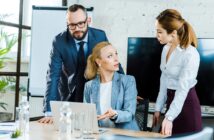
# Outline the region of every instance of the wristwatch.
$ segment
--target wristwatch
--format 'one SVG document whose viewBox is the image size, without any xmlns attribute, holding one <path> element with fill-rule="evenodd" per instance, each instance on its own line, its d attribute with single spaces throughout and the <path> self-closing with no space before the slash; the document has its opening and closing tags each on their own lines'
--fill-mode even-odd
<svg viewBox="0 0 214 140">
<path fill-rule="evenodd" d="M 173 117 L 169 116 L 166 116 L 166 119 L 170 121 L 173 121 Z"/>
</svg>

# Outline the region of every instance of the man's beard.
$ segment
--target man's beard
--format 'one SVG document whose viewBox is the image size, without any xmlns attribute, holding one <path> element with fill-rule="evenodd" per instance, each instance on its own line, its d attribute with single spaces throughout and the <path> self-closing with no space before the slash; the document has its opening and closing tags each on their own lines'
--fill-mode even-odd
<svg viewBox="0 0 214 140">
<path fill-rule="evenodd" d="M 88 31 L 88 26 L 85 31 L 75 31 L 77 32 L 82 32 L 84 34 L 80 37 L 81 36 L 76 37 L 74 34 L 76 33 L 74 32 L 72 35 L 72 37 L 77 40 L 83 40 L 85 37 Z"/>
</svg>

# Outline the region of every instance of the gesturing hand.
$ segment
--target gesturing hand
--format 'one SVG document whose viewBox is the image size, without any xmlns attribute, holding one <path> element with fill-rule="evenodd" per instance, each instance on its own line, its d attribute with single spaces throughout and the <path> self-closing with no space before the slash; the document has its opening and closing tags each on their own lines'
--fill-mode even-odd
<svg viewBox="0 0 214 140">
<path fill-rule="evenodd" d="M 112 118 L 116 113 L 117 112 L 111 109 L 113 108 L 108 109 L 103 115 L 99 115 L 98 114 L 97 119 L 100 120 L 108 118 Z"/>
<path fill-rule="evenodd" d="M 37 121 L 40 123 L 49 124 L 53 124 L 53 118 L 51 117 L 44 117 L 39 120 Z"/>
</svg>

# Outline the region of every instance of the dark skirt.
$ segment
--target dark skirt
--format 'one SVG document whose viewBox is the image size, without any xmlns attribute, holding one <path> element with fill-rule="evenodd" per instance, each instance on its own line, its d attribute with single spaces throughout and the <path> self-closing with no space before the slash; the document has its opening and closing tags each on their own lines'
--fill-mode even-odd
<svg viewBox="0 0 214 140">
<path fill-rule="evenodd" d="M 193 132 L 197 132 L 202 130 L 202 123 L 201 112 L 200 103 L 197 96 L 195 89 L 195 87 L 194 87 L 190 89 L 186 99 L 185 101 L 181 112 L 173 122 L 173 124 L 172 135 L 177 134 Z M 168 89 L 167 92 L 167 102 L 166 100 L 167 108 L 167 112 L 168 110 L 170 105 L 174 98 L 175 94 L 175 90 Z"/>
</svg>

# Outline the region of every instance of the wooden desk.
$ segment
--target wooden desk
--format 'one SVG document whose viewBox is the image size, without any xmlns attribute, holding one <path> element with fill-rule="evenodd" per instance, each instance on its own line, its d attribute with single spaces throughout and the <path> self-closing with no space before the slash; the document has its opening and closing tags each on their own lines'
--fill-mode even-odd
<svg viewBox="0 0 214 140">
<path fill-rule="evenodd" d="M 58 131 L 55 130 L 53 125 L 49 124 L 41 124 L 37 122 L 30 122 L 30 129 L 29 136 L 29 140 L 58 140 L 59 136 L 59 135 Z M 107 129 L 109 130 L 101 134 L 96 134 L 94 135 L 98 140 L 101 135 L 109 135 L 113 134 L 124 135 L 136 137 L 150 137 L 154 138 L 154 137 L 158 138 L 163 137 L 167 137 L 158 133 L 151 132 L 137 131 L 133 131 L 120 129 L 116 129 L 110 128 L 112 129 Z"/>
</svg>

